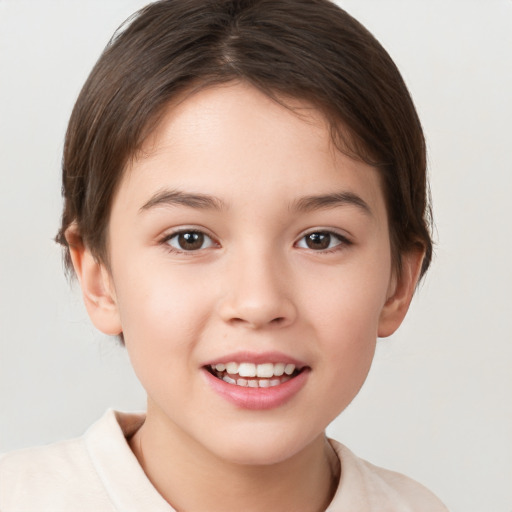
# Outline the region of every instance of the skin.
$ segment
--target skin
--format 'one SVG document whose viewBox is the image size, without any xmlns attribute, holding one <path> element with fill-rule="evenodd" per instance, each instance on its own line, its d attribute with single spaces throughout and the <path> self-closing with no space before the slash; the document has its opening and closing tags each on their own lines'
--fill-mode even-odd
<svg viewBox="0 0 512 512">
<path fill-rule="evenodd" d="M 170 108 L 125 173 L 113 203 L 108 233 L 109 268 L 95 259 L 87 248 L 75 241 L 71 253 L 90 317 L 101 331 L 114 335 L 122 332 L 133 367 L 148 395 L 147 420 L 129 443 L 155 488 L 178 510 L 324 510 L 336 489 L 338 462 L 325 438 L 324 429 L 354 398 L 366 378 L 373 358 L 377 336 L 388 336 L 397 329 L 407 312 L 423 256 L 420 250 L 403 255 L 403 271 L 399 280 L 393 273 L 387 212 L 377 170 L 334 149 L 324 117 L 307 103 L 290 100 L 300 117 L 243 82 L 207 88 Z M 209 361 L 241 350 L 256 353 L 279 351 L 308 365 L 305 385 L 285 404 L 266 410 L 246 410 L 227 401 L 206 384 L 203 366 Z M 207 207 L 181 201 L 161 202 L 163 191 L 208 195 L 216 199 Z M 193 251 L 181 249 L 175 231 L 191 229 L 207 234 L 201 247 Z M 305 234 L 332 232 L 328 249 L 307 246 Z M 303 198 L 333 194 L 344 194 L 345 200 L 322 207 Z M 70 229 L 69 238 L 79 238 L 76 226 Z"/>
</svg>

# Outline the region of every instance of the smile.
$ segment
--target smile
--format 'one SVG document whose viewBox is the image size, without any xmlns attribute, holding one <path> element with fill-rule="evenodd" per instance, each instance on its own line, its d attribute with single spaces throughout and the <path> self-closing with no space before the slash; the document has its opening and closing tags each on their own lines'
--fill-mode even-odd
<svg viewBox="0 0 512 512">
<path fill-rule="evenodd" d="M 265 388 L 274 387 L 283 384 L 299 374 L 301 370 L 297 369 L 295 364 L 289 363 L 266 363 L 258 364 L 247 362 L 235 363 L 237 362 L 229 362 L 209 365 L 207 369 L 214 376 L 229 384 L 242 387 L 257 388 Z"/>
<path fill-rule="evenodd" d="M 201 367 L 207 385 L 217 396 L 238 408 L 253 410 L 266 410 L 280 407 L 293 400 L 305 386 L 308 381 L 312 371 L 311 367 L 303 362 L 283 353 L 270 351 L 265 353 L 241 352 L 225 355 L 222 359 L 210 360 Z"/>
</svg>

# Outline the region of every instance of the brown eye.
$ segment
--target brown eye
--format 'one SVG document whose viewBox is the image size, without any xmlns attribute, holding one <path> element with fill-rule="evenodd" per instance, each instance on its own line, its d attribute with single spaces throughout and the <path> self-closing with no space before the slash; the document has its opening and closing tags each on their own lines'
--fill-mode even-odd
<svg viewBox="0 0 512 512">
<path fill-rule="evenodd" d="M 171 247 L 178 251 L 184 252 L 189 251 L 196 251 L 202 249 L 208 248 L 213 246 L 213 242 L 210 237 L 199 231 L 183 231 L 174 234 L 166 241 Z"/>
<path fill-rule="evenodd" d="M 305 237 L 305 241 L 308 248 L 316 250 L 323 250 L 329 248 L 331 240 L 331 235 L 328 233 L 324 233 L 321 232 L 317 233 L 311 233 Z"/>
<path fill-rule="evenodd" d="M 315 231 L 317 232 L 312 232 L 305 235 L 297 242 L 297 247 L 319 251 L 327 250 L 336 248 L 337 246 L 350 245 L 350 242 L 344 237 L 335 233 L 327 231 Z"/>
<path fill-rule="evenodd" d="M 194 232 L 188 233 L 180 233 L 177 238 L 178 238 L 178 244 L 182 250 L 196 250 L 201 248 L 203 244 L 204 239 L 204 235 L 202 233 Z"/>
</svg>

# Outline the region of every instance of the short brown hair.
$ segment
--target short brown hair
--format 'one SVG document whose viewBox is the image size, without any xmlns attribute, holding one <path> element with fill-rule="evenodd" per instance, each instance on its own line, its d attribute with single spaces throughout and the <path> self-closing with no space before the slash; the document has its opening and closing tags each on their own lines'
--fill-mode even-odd
<svg viewBox="0 0 512 512">
<path fill-rule="evenodd" d="M 340 149 L 380 168 L 388 213 L 394 263 L 399 271 L 401 254 L 418 246 L 425 250 L 422 276 L 430 264 L 432 253 L 425 142 L 420 122 L 406 86 L 392 59 L 374 37 L 359 22 L 329 0 L 161 0 L 147 6 L 134 15 L 112 38 L 90 74 L 77 100 L 68 125 L 63 158 L 63 185 L 64 207 L 61 226 L 56 240 L 64 246 L 66 265 L 71 269 L 66 231 L 75 222 L 83 242 L 99 260 L 108 263 L 106 247 L 109 216 L 113 197 L 127 163 L 136 153 L 169 102 L 185 91 L 236 80 L 248 82 L 280 103 L 286 97 L 306 100 L 323 112 L 330 124 L 333 139 Z"/>
</svg>

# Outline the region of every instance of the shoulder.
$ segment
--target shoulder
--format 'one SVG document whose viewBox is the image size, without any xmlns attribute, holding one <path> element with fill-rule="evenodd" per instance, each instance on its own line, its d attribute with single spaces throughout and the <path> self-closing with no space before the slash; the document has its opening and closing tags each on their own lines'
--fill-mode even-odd
<svg viewBox="0 0 512 512">
<path fill-rule="evenodd" d="M 402 474 L 376 466 L 358 457 L 343 445 L 335 441 L 330 441 L 341 462 L 341 475 L 339 487 L 327 512 L 340 512 L 356 510 L 363 512 L 448 512 L 447 508 L 434 494 L 421 484 Z"/>
<path fill-rule="evenodd" d="M 91 445 L 90 438 L 100 434 L 106 442 L 120 438 L 124 443 L 124 437 L 113 411 L 109 411 L 104 417 L 92 426 L 86 434 L 82 437 L 45 446 L 20 450 L 0 456 L 0 511 L 5 512 L 30 511 L 34 510 L 58 512 L 66 510 L 83 511 L 89 510 L 104 511 L 116 510 L 112 504 L 94 459 L 91 455 Z"/>
<path fill-rule="evenodd" d="M 42 511 L 63 510 L 70 505 L 70 501 L 81 500 L 80 496 L 85 484 L 92 489 L 95 496 L 101 496 L 101 484 L 89 459 L 83 439 L 75 439 L 46 446 L 21 450 L 0 457 L 0 510 L 7 512 L 40 510 Z M 80 503 L 75 510 L 85 510 Z"/>
</svg>

